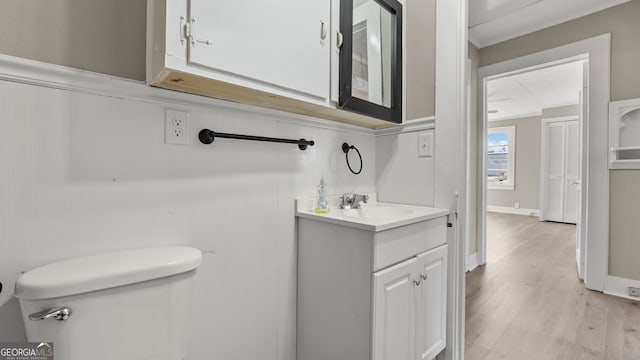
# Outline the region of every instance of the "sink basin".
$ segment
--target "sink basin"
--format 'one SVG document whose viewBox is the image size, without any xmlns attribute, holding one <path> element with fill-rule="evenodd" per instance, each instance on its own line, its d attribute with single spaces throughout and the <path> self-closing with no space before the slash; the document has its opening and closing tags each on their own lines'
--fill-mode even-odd
<svg viewBox="0 0 640 360">
<path fill-rule="evenodd" d="M 370 193 L 368 203 L 362 205 L 361 209 L 340 209 L 338 196 L 331 197 L 329 203 L 331 211 L 327 213 L 316 213 L 315 209 L 317 202 L 317 198 L 300 198 L 296 200 L 296 217 L 302 218 L 365 230 L 368 231 L 379 232 L 395 228 L 429 220 L 448 215 L 450 210 L 421 206 L 416 206 L 403 204 L 381 203 L 377 201 L 377 197 L 375 193 Z"/>
<path fill-rule="evenodd" d="M 369 219 L 391 218 L 410 215 L 414 210 L 404 208 L 389 206 L 374 206 L 372 207 L 366 207 L 358 209 L 353 209 L 343 210 L 342 215 L 346 217 Z"/>
</svg>

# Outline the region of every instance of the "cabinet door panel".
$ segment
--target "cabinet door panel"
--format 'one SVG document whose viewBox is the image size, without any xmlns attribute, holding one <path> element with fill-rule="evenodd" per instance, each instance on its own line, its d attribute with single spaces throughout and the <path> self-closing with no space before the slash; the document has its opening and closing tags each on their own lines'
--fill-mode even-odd
<svg viewBox="0 0 640 360">
<path fill-rule="evenodd" d="M 418 359 L 423 360 L 428 360 L 432 359 L 446 347 L 446 317 L 447 283 L 447 245 L 442 246 L 419 255 L 417 259 L 418 274 L 421 278 L 422 282 L 418 289 L 419 293 L 417 311 L 417 335 Z"/>
<path fill-rule="evenodd" d="M 189 45 L 188 62 L 242 78 L 253 80 L 324 99 L 329 98 L 330 66 L 330 43 L 329 38 L 330 2 L 325 0 L 282 0 L 260 1 L 238 0 L 232 1 L 190 0 L 190 16 L 195 18 L 194 26 L 196 40 L 211 41 L 210 45 L 197 43 L 193 46 Z M 321 20 L 325 23 L 325 40 L 321 41 Z"/>
<path fill-rule="evenodd" d="M 415 270 L 416 259 L 413 258 L 402 263 L 374 273 L 373 280 L 374 295 L 373 304 L 373 360 L 415 360 L 415 312 L 416 294 L 414 290 Z"/>
<path fill-rule="evenodd" d="M 544 129 L 544 139 L 545 167 L 544 171 L 545 175 L 545 187 L 543 216 L 545 220 L 563 222 L 563 202 L 565 190 L 564 184 L 565 164 L 565 158 L 564 154 L 565 144 L 565 125 L 561 122 L 549 122 L 543 123 Z"/>
</svg>

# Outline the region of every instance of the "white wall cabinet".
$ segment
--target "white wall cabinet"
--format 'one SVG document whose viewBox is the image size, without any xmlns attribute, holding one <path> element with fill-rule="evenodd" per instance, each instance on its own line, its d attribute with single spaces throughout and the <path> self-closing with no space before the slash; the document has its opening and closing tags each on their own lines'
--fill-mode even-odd
<svg viewBox="0 0 640 360">
<path fill-rule="evenodd" d="M 240 1 L 189 0 L 189 24 L 191 36 L 187 54 L 187 64 L 205 67 L 216 74 L 228 74 L 237 78 L 264 84 L 264 89 L 322 104 L 326 104 L 329 97 L 330 67 L 329 61 L 330 55 L 329 31 L 330 21 L 330 1 L 318 0 Z"/>
<path fill-rule="evenodd" d="M 337 50 L 336 11 L 339 1 L 318 0 L 238 1 L 215 2 L 204 0 L 149 0 L 147 4 L 147 84 L 179 91 L 250 104 L 335 120 L 373 128 L 389 127 L 391 123 L 363 115 L 337 109 L 332 99 L 332 81 L 338 82 L 337 69 L 333 68 Z"/>
<path fill-rule="evenodd" d="M 205 0 L 184 0 L 178 1 L 150 0 L 148 4 L 147 45 L 147 82 L 153 85 L 218 97 L 245 96 L 247 101 L 261 99 L 261 93 L 270 94 L 273 98 L 284 97 L 318 105 L 329 106 L 330 88 L 330 19 L 331 2 L 323 0 L 310 0 L 303 3 L 289 0 L 250 2 L 246 1 L 213 2 Z M 248 94 L 247 89 L 254 90 Z"/>
<path fill-rule="evenodd" d="M 446 242 L 446 216 L 378 232 L 359 229 L 298 217 L 298 281 L 297 360 L 433 360 L 446 346 L 447 247 Z"/>
</svg>

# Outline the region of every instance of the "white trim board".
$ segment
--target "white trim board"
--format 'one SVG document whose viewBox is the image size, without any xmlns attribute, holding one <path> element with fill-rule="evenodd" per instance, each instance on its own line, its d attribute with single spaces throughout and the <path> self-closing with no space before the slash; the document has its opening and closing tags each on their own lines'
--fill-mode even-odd
<svg viewBox="0 0 640 360">
<path fill-rule="evenodd" d="M 335 130 L 368 135 L 376 135 L 376 130 L 338 122 L 266 108 L 201 96 L 149 86 L 142 82 L 89 71 L 12 56 L 0 54 L 0 81 L 7 81 L 102 96 L 114 97 L 123 99 L 157 103 L 178 106 L 192 106 L 204 108 L 214 107 L 235 110 L 277 118 L 278 121 L 324 129 Z"/>
<path fill-rule="evenodd" d="M 429 130 L 435 129 L 435 115 L 418 119 L 408 120 L 405 123 L 382 129 L 370 129 L 348 124 L 265 108 L 195 95 L 148 86 L 144 82 L 53 64 L 6 55 L 0 54 L 0 81 L 6 81 L 64 90 L 125 99 L 159 103 L 178 106 L 184 105 L 208 108 L 213 107 L 219 107 L 276 117 L 281 121 L 319 128 L 362 134 L 380 136 Z"/>
<path fill-rule="evenodd" d="M 537 117 L 542 116 L 542 112 L 536 112 L 534 113 L 524 114 L 512 116 L 502 117 L 503 118 L 488 119 L 488 122 L 491 123 L 505 121 L 517 120 L 521 119 L 525 119 L 533 117 Z"/>
<path fill-rule="evenodd" d="M 439 175 L 434 178 L 434 206 L 455 210 L 459 216 L 449 216 L 453 226 L 448 232 L 449 253 L 448 270 L 450 277 L 448 281 L 447 312 L 447 331 L 446 338 L 447 346 L 441 358 L 445 360 L 460 360 L 464 359 L 465 305 L 465 285 L 466 239 L 464 235 L 468 225 L 466 202 L 466 152 L 467 148 L 466 105 L 466 88 L 465 73 L 468 47 L 467 0 L 436 0 L 436 101 L 435 110 L 436 124 L 434 154 L 434 173 Z"/>
<path fill-rule="evenodd" d="M 588 77 L 589 81 L 589 114 L 585 114 L 583 122 L 585 128 L 583 132 L 583 152 L 582 156 L 584 163 L 582 173 L 583 189 L 587 189 L 582 194 L 581 222 L 586 231 L 581 231 L 582 237 L 581 242 L 585 244 L 586 254 L 585 284 L 587 288 L 600 291 L 604 290 L 605 280 L 608 275 L 609 237 L 609 195 L 608 142 L 607 138 L 608 124 L 604 119 L 608 119 L 608 107 L 610 95 L 610 49 L 611 37 L 609 33 L 487 66 L 479 69 L 478 113 L 479 125 L 478 135 L 479 149 L 486 149 L 486 121 L 484 105 L 486 101 L 485 89 L 487 80 L 535 69 L 583 59 L 589 59 Z M 486 177 L 484 173 L 486 166 L 486 157 L 480 157 L 478 169 L 479 177 L 478 200 L 478 228 L 479 250 L 482 262 L 486 261 L 486 219 L 483 211 L 486 207 Z"/>
<path fill-rule="evenodd" d="M 466 271 L 469 272 L 473 271 L 475 269 L 480 265 L 478 259 L 479 261 L 479 256 L 478 252 L 468 255 L 466 262 Z"/>
<path fill-rule="evenodd" d="M 539 209 L 518 208 L 518 209 L 511 207 L 496 206 L 492 205 L 487 205 L 487 211 L 490 212 L 502 213 L 518 215 L 530 216 L 539 217 Z"/>
<path fill-rule="evenodd" d="M 431 130 L 435 129 L 435 117 L 432 116 L 408 121 L 403 124 L 393 127 L 374 130 L 375 132 L 375 136 L 379 136 L 396 135 L 406 133 L 417 132 L 427 130 Z"/>
<path fill-rule="evenodd" d="M 633 287 L 640 288 L 640 281 L 636 280 L 618 277 L 612 276 L 607 276 L 605 284 L 604 293 L 610 295 L 627 299 L 638 301 L 640 301 L 640 298 L 633 297 L 628 294 L 628 287 Z"/>
</svg>

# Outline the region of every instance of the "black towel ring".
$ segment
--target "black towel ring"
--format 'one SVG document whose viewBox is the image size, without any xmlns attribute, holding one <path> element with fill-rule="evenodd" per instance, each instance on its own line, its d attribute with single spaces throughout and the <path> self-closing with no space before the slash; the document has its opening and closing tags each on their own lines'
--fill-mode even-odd
<svg viewBox="0 0 640 360">
<path fill-rule="evenodd" d="M 345 154 L 346 162 L 349 169 L 353 174 L 357 175 L 361 173 L 363 166 L 363 162 L 361 154 L 357 148 L 353 145 L 349 145 L 348 143 L 343 143 L 342 146 L 342 150 Z M 360 168 L 357 172 L 353 170 L 349 162 L 349 159 L 348 154 L 351 149 L 355 150 L 357 153 L 359 157 L 360 163 Z"/>
</svg>

